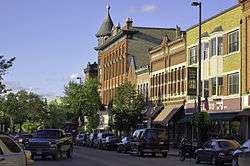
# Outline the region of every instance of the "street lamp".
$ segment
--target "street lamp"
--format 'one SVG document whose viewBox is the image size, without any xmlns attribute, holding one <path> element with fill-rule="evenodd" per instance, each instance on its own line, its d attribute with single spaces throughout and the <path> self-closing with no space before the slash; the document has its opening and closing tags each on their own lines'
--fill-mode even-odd
<svg viewBox="0 0 250 166">
<path fill-rule="evenodd" d="M 82 78 L 80 77 L 75 78 L 78 79 L 80 81 L 80 85 L 82 82 Z"/>
<path fill-rule="evenodd" d="M 197 104 L 198 110 L 196 111 L 201 112 L 201 11 L 202 7 L 201 2 L 192 2 L 192 4 L 191 5 L 195 7 L 199 7 L 199 38 L 198 53 L 198 82 L 197 86 L 198 85 L 197 90 L 198 104 L 197 102 L 198 106 Z"/>
</svg>

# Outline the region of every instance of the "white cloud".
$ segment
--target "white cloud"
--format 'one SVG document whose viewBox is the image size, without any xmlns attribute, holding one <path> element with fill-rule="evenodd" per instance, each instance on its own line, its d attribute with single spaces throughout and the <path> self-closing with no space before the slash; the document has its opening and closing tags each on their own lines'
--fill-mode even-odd
<svg viewBox="0 0 250 166">
<path fill-rule="evenodd" d="M 150 13 L 155 12 L 158 8 L 159 7 L 153 4 L 146 4 L 140 7 L 130 7 L 129 11 L 130 9 L 130 12 L 136 13 L 135 12 L 139 13 L 137 12 L 142 13 Z"/>
</svg>

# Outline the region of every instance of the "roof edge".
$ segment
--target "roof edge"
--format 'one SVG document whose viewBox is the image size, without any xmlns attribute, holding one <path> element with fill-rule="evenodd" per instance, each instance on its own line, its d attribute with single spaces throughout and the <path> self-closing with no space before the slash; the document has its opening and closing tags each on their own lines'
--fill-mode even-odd
<svg viewBox="0 0 250 166">
<path fill-rule="evenodd" d="M 209 18 L 203 21 L 202 20 L 202 24 L 203 24 L 211 20 L 224 14 L 242 5 L 239 4 L 237 4 L 229 8 L 224 10 L 213 16 L 212 16 Z M 186 32 L 197 27 L 199 25 L 197 24 L 194 25 L 186 29 Z"/>
</svg>

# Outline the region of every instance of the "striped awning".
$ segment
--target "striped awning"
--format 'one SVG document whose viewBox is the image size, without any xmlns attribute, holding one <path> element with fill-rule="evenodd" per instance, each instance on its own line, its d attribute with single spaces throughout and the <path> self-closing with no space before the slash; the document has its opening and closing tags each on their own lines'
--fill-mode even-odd
<svg viewBox="0 0 250 166">
<path fill-rule="evenodd" d="M 154 120 L 153 123 L 158 124 L 167 124 L 171 119 L 177 112 L 179 110 L 182 108 L 183 108 L 183 104 L 172 104 L 174 105 L 169 105 L 165 107 L 164 108 Z"/>
</svg>

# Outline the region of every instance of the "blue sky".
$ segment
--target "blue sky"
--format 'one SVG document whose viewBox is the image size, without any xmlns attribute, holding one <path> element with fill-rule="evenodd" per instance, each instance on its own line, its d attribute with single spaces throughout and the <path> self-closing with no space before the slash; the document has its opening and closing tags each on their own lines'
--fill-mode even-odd
<svg viewBox="0 0 250 166">
<path fill-rule="evenodd" d="M 17 57 L 14 66 L 5 77 L 5 81 L 12 90 L 26 89 L 30 90 L 50 98 L 63 95 L 64 85 L 70 80 L 83 73 L 83 69 L 89 61 L 94 62 L 97 58 L 97 52 L 93 49 L 96 45 L 96 40 L 95 35 L 106 13 L 106 0 L 0 0 L 0 54 L 8 58 L 13 57 Z M 111 14 L 114 24 L 120 22 L 122 26 L 127 17 L 132 17 L 136 26 L 159 27 L 174 27 L 178 25 L 184 30 L 197 23 L 197 18 L 198 10 L 190 6 L 192 0 L 111 0 Z M 203 19 L 208 18 L 236 4 L 238 0 L 202 0 L 203 6 Z"/>
</svg>

